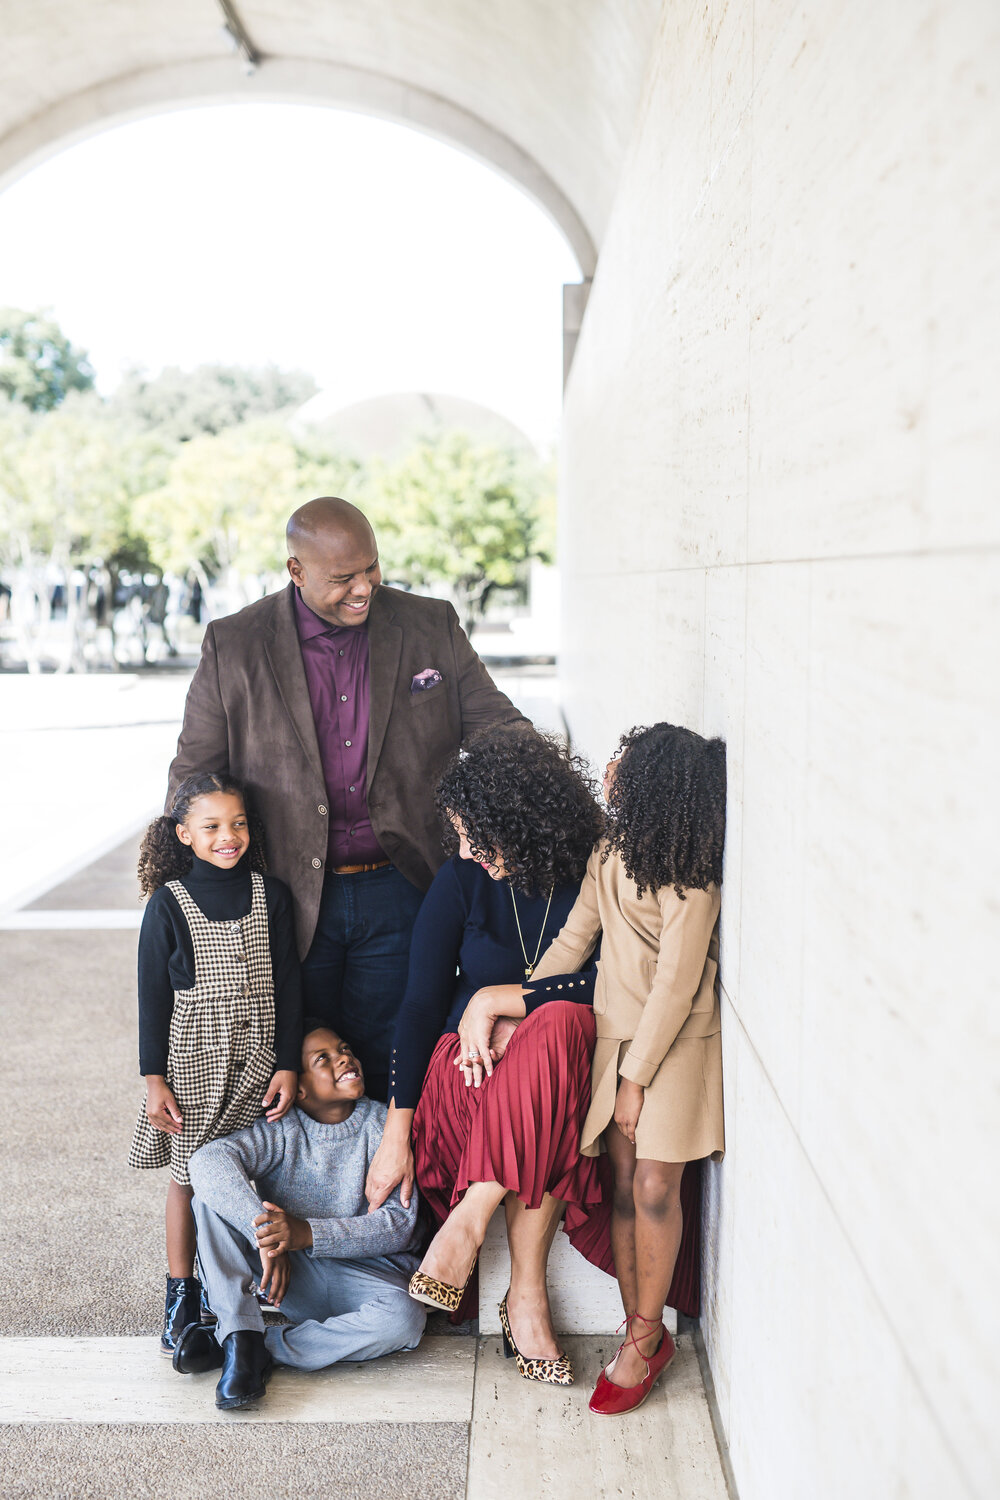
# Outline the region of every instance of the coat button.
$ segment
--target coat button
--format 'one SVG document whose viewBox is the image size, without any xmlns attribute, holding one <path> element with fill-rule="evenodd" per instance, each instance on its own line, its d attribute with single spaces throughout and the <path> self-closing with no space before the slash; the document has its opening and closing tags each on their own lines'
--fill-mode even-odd
<svg viewBox="0 0 1000 1500">
<path fill-rule="evenodd" d="M 318 804 L 318 811 L 320 815 L 327 816 L 328 810 L 326 806 L 322 804 Z"/>
<path fill-rule="evenodd" d="M 323 861 L 319 857 L 314 857 L 311 862 L 314 869 L 321 869 Z"/>
</svg>

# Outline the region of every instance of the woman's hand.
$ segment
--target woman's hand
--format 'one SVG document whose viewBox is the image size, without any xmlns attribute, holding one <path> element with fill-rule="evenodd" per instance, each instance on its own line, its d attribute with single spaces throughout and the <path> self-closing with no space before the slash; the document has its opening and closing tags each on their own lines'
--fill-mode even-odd
<svg viewBox="0 0 1000 1500">
<path fill-rule="evenodd" d="M 502 1016 L 497 1019 L 494 1025 L 490 1041 L 490 1051 L 495 1062 L 499 1060 L 504 1054 L 510 1041 L 520 1022 L 510 1017 Z"/>
<path fill-rule="evenodd" d="M 266 1112 L 266 1117 L 269 1122 L 280 1120 L 288 1111 L 294 1099 L 297 1086 L 297 1073 L 292 1070 L 277 1070 L 273 1075 L 263 1100 L 263 1107 Z"/>
<path fill-rule="evenodd" d="M 147 1075 L 146 1115 L 151 1125 L 159 1131 L 177 1136 L 182 1132 L 183 1122 L 181 1110 L 173 1093 L 162 1075 Z"/>
<path fill-rule="evenodd" d="M 627 1079 L 621 1079 L 617 1091 L 614 1115 L 615 1124 L 624 1137 L 635 1146 L 635 1131 L 644 1101 L 644 1088 Z"/>
<path fill-rule="evenodd" d="M 398 1184 L 400 1187 L 400 1200 L 404 1208 L 409 1208 L 415 1180 L 414 1159 L 409 1134 L 390 1130 L 388 1121 L 383 1136 L 370 1164 L 365 1184 L 365 1195 L 369 1203 L 368 1213 L 374 1212 L 383 1205 Z"/>
<path fill-rule="evenodd" d="M 525 1014 L 524 999 L 525 990 L 520 984 L 486 986 L 477 991 L 469 1001 L 458 1026 L 460 1049 L 455 1065 L 462 1068 L 466 1085 L 480 1086 L 484 1076 L 491 1076 L 494 1062 L 500 1056 L 491 1049 L 491 1041 L 496 1021 L 501 1017 L 522 1019 Z"/>
</svg>

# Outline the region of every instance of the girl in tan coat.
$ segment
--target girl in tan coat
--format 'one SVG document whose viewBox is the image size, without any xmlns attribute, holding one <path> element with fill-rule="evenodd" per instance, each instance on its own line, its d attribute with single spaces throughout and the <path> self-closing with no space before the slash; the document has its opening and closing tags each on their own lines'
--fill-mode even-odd
<svg viewBox="0 0 1000 1500">
<path fill-rule="evenodd" d="M 603 935 L 594 999 L 597 1029 L 591 1106 L 583 1127 L 581 1151 L 589 1156 L 608 1151 L 615 1180 L 612 1240 L 628 1335 L 611 1365 L 602 1374 L 589 1404 L 596 1414 L 616 1414 L 639 1406 L 674 1355 L 674 1343 L 662 1324 L 662 1313 L 681 1238 L 680 1182 L 685 1162 L 708 1156 L 720 1159 L 724 1149 L 720 1015 L 716 985 L 720 896 L 725 820 L 725 745 L 677 726 L 661 724 L 628 733 L 607 770 L 608 836 L 592 854 L 577 902 L 533 976 L 536 981 L 578 969 Z"/>
</svg>

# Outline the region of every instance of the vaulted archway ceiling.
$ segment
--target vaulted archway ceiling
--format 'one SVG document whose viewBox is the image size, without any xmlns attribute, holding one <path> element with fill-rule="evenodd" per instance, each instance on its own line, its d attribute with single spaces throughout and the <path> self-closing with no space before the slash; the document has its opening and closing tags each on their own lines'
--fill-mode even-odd
<svg viewBox="0 0 1000 1500">
<path fill-rule="evenodd" d="M 1 0 L 5 48 L 0 53 L 0 181 L 9 180 L 70 141 L 117 121 L 186 103 L 276 100 L 325 103 L 376 113 L 436 134 L 480 157 L 522 185 L 562 227 L 587 277 L 593 270 L 634 116 L 660 5 L 653 0 L 386 0 L 166 0 Z M 242 33 L 257 61 L 251 73 L 223 28 L 228 20 L 232 32 Z"/>
</svg>

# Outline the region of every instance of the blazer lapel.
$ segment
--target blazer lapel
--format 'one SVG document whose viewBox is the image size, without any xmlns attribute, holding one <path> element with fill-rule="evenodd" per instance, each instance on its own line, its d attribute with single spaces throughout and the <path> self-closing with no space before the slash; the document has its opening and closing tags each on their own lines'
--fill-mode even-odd
<svg viewBox="0 0 1000 1500">
<path fill-rule="evenodd" d="M 383 745 L 393 703 L 403 640 L 402 627 L 396 623 L 395 614 L 385 594 L 379 588 L 374 595 L 368 624 L 369 640 L 369 680 L 370 688 L 369 733 L 367 760 L 367 786 L 371 787 Z"/>
<path fill-rule="evenodd" d="M 294 615 L 293 584 L 289 584 L 283 595 L 278 597 L 270 629 L 264 633 L 264 647 L 283 705 L 306 755 L 321 781 L 324 777 L 307 683 Z"/>
</svg>

